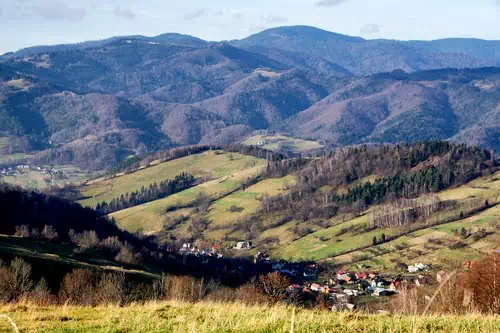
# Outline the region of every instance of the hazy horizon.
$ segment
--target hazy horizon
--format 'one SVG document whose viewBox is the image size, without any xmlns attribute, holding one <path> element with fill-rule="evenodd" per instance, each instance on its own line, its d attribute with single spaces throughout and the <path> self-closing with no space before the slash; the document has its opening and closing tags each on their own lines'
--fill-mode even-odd
<svg viewBox="0 0 500 333">
<path fill-rule="evenodd" d="M 209 5 L 199 0 L 193 0 L 188 3 L 154 0 L 146 0 L 139 3 L 132 0 L 110 0 L 105 2 L 94 0 L 4 0 L 0 7 L 0 29 L 10 32 L 2 36 L 0 54 L 21 49 L 29 46 L 63 44 L 103 39 L 115 36 L 140 35 L 153 36 L 171 32 L 190 35 L 211 41 L 241 39 L 250 35 L 273 27 L 303 25 L 317 27 L 324 30 L 352 36 L 360 36 L 367 39 L 428 40 L 448 38 L 474 38 L 490 40 L 500 40 L 500 0 L 479 0 L 473 3 L 463 0 L 456 1 L 446 0 L 439 2 L 424 0 L 417 3 L 405 3 L 394 0 L 384 0 L 369 3 L 361 0 L 278 0 L 271 2 L 262 0 L 242 1 L 215 0 Z"/>
</svg>

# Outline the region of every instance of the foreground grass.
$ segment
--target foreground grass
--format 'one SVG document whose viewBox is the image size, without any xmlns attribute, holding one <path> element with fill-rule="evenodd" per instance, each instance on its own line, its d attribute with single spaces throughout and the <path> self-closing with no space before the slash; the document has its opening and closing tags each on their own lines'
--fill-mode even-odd
<svg viewBox="0 0 500 333">
<path fill-rule="evenodd" d="M 335 313 L 327 311 L 296 310 L 294 316 L 292 307 L 278 306 L 272 308 L 261 306 L 247 306 L 239 304 L 206 303 L 190 304 L 174 301 L 142 305 L 133 305 L 121 308 L 116 306 L 102 306 L 93 308 L 65 306 L 55 307 L 40 307 L 28 305 L 8 305 L 0 307 L 0 313 L 9 316 L 17 325 L 21 332 L 291 332 L 292 315 L 294 328 L 293 332 L 460 332 L 498 332 L 500 328 L 500 318 L 481 316 L 453 317 L 436 316 L 416 317 L 407 317 L 383 315 L 368 315 L 353 313 Z M 10 324 L 6 318 L 0 318 L 0 332 L 12 331 Z"/>
</svg>

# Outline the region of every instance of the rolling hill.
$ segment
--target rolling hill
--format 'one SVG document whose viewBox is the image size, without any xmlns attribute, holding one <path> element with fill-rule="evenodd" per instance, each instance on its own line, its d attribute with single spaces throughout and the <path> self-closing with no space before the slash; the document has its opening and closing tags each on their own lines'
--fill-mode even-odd
<svg viewBox="0 0 500 333">
<path fill-rule="evenodd" d="M 131 155 L 141 155 L 171 147 L 195 144 L 227 144 L 242 141 L 262 131 L 279 132 L 303 139 L 314 139 L 327 146 L 385 142 L 389 143 L 435 139 L 452 140 L 498 150 L 499 74 L 495 67 L 498 63 L 498 42 L 462 39 L 444 40 L 431 42 L 371 40 L 341 35 L 310 27 L 297 26 L 271 29 L 238 41 L 224 42 L 207 42 L 190 36 L 169 34 L 154 37 L 128 36 L 71 45 L 45 46 L 30 48 L 0 57 L 0 137 L 3 166 L 28 160 L 35 164 L 71 165 L 90 170 L 102 170 L 114 165 Z"/>
<path fill-rule="evenodd" d="M 94 206 L 99 202 L 117 197 L 184 172 L 192 173 L 201 180 L 198 185 L 161 199 L 111 213 L 119 227 L 131 232 L 141 231 L 147 235 L 154 235 L 171 242 L 214 242 L 230 249 L 239 240 L 251 240 L 257 247 L 248 253 L 267 251 L 274 259 L 311 260 L 345 265 L 355 269 L 360 265 L 397 273 L 402 269 L 399 264 L 420 261 L 440 267 L 449 267 L 464 260 L 477 258 L 498 247 L 499 237 L 498 223 L 500 196 L 500 172 L 492 164 L 488 154 L 461 146 L 429 143 L 396 147 L 386 146 L 343 150 L 312 159 L 291 159 L 274 162 L 234 153 L 219 151 L 209 151 L 163 162 L 155 160 L 134 170 L 106 178 L 92 180 L 78 190 L 86 197 L 81 203 Z M 413 182 L 421 176 L 424 182 L 418 195 L 410 195 L 416 206 L 423 205 L 431 199 L 438 202 L 440 208 L 408 225 L 371 227 L 375 211 L 389 209 L 391 202 L 399 203 L 398 199 L 370 201 L 371 192 L 363 192 L 364 200 L 341 204 L 357 192 L 383 187 L 384 182 L 408 173 L 418 178 L 405 178 L 404 182 Z M 444 173 L 439 179 L 439 185 L 434 183 L 436 169 Z M 452 168 L 455 174 L 445 175 Z M 453 183 L 445 185 L 445 178 Z M 470 175 L 459 170 L 470 170 Z M 414 185 L 405 184 L 407 189 Z M 468 234 L 465 238 L 462 229 Z"/>
<path fill-rule="evenodd" d="M 281 54 L 285 53 L 285 58 L 295 66 L 300 66 L 303 62 L 323 67 L 335 65 L 345 69 L 357 75 L 367 75 L 382 72 L 388 72 L 399 69 L 409 72 L 443 68 L 465 68 L 489 66 L 497 66 L 500 60 L 499 56 L 500 42 L 469 39 L 450 39 L 430 41 L 413 41 L 407 42 L 392 40 L 367 40 L 362 38 L 343 35 L 308 26 L 291 26 L 270 29 L 253 35 L 241 40 L 234 41 L 233 45 L 266 55 L 274 59 L 281 59 Z M 289 61 L 289 54 L 295 55 L 295 59 Z"/>
</svg>

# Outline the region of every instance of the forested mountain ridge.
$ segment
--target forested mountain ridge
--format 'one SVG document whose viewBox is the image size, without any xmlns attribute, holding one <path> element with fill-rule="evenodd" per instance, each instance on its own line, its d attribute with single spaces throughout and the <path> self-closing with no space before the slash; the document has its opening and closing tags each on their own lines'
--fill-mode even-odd
<svg viewBox="0 0 500 333">
<path fill-rule="evenodd" d="M 417 141 L 431 139 L 448 139 L 498 149 L 499 72 L 494 68 L 448 70 L 441 68 L 493 66 L 499 62 L 495 54 L 498 42 L 471 40 L 446 40 L 430 42 L 371 41 L 332 33 L 309 27 L 285 27 L 269 30 L 240 41 L 222 42 L 207 42 L 190 36 L 169 34 L 152 37 L 135 36 L 115 37 L 101 41 L 69 45 L 30 48 L 0 57 L 0 137 L 3 143 L 1 150 L 6 153 L 36 153 L 31 157 L 36 163 L 75 164 L 87 169 L 102 169 L 116 164 L 126 156 L 146 153 L 174 146 L 196 144 L 226 144 L 240 141 L 256 130 L 284 131 L 300 137 L 318 140 L 327 145 L 340 146 L 359 143 Z M 383 74 L 377 72 L 401 69 L 412 74 L 399 71 Z M 414 72 L 425 69 L 439 69 L 434 71 Z"/>
</svg>

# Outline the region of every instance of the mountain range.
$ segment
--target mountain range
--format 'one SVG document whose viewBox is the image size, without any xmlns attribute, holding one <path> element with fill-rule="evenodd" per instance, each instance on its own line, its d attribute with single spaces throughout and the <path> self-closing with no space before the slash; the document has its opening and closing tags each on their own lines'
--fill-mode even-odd
<svg viewBox="0 0 500 333">
<path fill-rule="evenodd" d="M 433 139 L 458 141 L 500 150 L 500 42 L 471 39 L 450 39 L 431 41 L 368 40 L 333 33 L 311 27 L 296 26 L 270 29 L 241 40 L 210 42 L 186 35 L 166 34 L 154 37 L 128 36 L 77 44 L 33 47 L 0 56 L 0 143 L 0 153 L 29 153 L 40 163 L 75 164 L 85 168 L 103 169 L 131 154 L 140 154 L 178 145 L 199 144 L 221 144 L 239 141 L 258 130 L 284 131 L 299 137 L 316 140 L 331 146 L 378 142 L 410 142 Z"/>
</svg>

